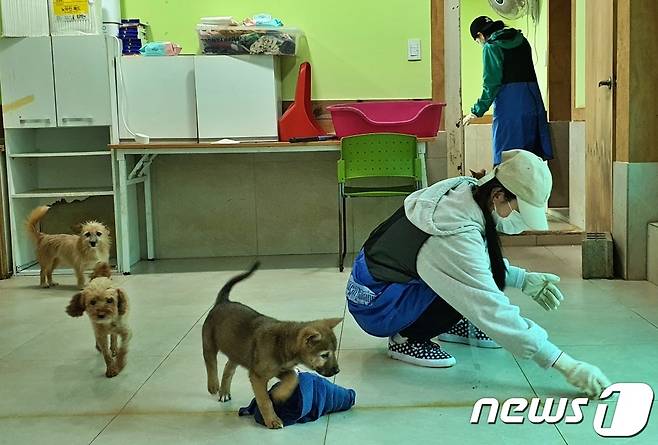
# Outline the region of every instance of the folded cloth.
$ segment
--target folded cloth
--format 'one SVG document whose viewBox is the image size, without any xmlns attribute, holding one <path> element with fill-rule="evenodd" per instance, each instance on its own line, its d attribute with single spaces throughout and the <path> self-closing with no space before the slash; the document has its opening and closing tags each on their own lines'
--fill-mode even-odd
<svg viewBox="0 0 658 445">
<path fill-rule="evenodd" d="M 143 46 L 140 50 L 141 54 L 145 56 L 174 56 L 180 53 L 182 48 L 178 45 L 174 43 L 170 42 L 150 42 Z"/>
<path fill-rule="evenodd" d="M 314 421 L 327 414 L 350 409 L 355 404 L 356 392 L 352 389 L 346 389 L 331 382 L 313 373 L 302 372 L 298 374 L 299 385 L 288 400 L 280 404 L 274 403 L 275 412 L 283 422 L 285 427 L 296 423 L 304 423 Z M 255 399 L 252 399 L 250 405 L 239 409 L 239 416 L 254 415 L 254 419 L 257 423 L 265 425 Z M 280 384 L 278 383 L 271 388 L 270 393 Z"/>
<path fill-rule="evenodd" d="M 259 14 L 249 17 L 244 20 L 243 23 L 246 26 L 264 26 L 279 27 L 283 26 L 283 22 L 279 19 L 275 18 L 268 14 Z"/>
</svg>

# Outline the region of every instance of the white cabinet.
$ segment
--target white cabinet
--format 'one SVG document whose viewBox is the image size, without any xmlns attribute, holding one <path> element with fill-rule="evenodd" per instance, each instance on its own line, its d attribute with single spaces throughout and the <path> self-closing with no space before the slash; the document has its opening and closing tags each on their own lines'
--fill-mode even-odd
<svg viewBox="0 0 658 445">
<path fill-rule="evenodd" d="M 56 126 L 55 97 L 53 85 L 53 67 L 50 37 L 35 37 L 31 38 L 6 38 L 0 39 L 0 83 L 2 87 L 3 118 L 5 128 L 25 128 L 52 127 Z"/>
<path fill-rule="evenodd" d="M 199 139 L 235 138 L 240 139 L 278 140 L 277 122 L 280 112 L 280 78 L 278 60 L 275 56 L 195 56 L 195 71 L 196 93 Z"/>
<path fill-rule="evenodd" d="M 111 122 L 110 89 L 106 41 L 104 35 L 91 35 L 87 36 L 53 36 L 52 40 L 57 118 L 58 126 L 109 126 Z"/>
<path fill-rule="evenodd" d="M 116 142 L 114 122 L 116 107 L 111 100 L 114 82 L 105 36 L 86 35 L 78 36 L 12 38 L 0 38 L 0 83 L 2 94 L 11 234 L 14 272 L 38 273 L 38 267 L 34 268 L 35 254 L 33 243 L 23 228 L 24 221 L 35 206 L 65 201 L 81 201 L 76 212 L 83 208 L 93 208 L 95 200 L 104 200 L 104 206 L 111 209 L 114 193 L 112 158 L 107 143 Z"/>
<path fill-rule="evenodd" d="M 109 64 L 105 37 L 96 35 L 85 36 L 35 37 L 11 39 L 7 38 L 0 39 L 0 83 L 2 87 L 3 117 L 6 128 L 43 128 L 59 126 L 111 126 L 110 83 Z"/>
<path fill-rule="evenodd" d="M 124 124 L 124 116 L 130 129 L 134 132 L 146 134 L 152 138 L 167 139 L 197 139 L 197 120 L 195 90 L 194 57 L 190 56 L 164 57 L 145 57 L 123 56 L 117 69 L 122 71 L 123 83 L 119 75 L 119 82 L 125 86 L 125 94 L 122 94 L 123 88 L 119 84 L 119 136 L 123 139 L 130 139 L 131 135 Z"/>
</svg>

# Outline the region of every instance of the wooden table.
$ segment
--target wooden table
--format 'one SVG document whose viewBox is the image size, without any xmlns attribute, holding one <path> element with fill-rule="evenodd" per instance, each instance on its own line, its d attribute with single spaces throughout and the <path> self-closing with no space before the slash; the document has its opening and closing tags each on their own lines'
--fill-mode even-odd
<svg viewBox="0 0 658 445">
<path fill-rule="evenodd" d="M 147 256 L 149 260 L 155 259 L 154 241 L 151 180 L 150 171 L 153 160 L 160 155 L 185 154 L 189 155 L 202 154 L 218 154 L 291 153 L 340 152 L 340 140 L 318 142 L 298 143 L 293 144 L 286 142 L 246 142 L 225 144 L 219 143 L 189 142 L 156 142 L 145 144 L 130 142 L 109 145 L 112 155 L 115 195 L 115 211 L 118 215 L 116 232 L 117 240 L 117 259 L 119 270 L 125 274 L 129 274 L 133 264 L 140 260 L 138 216 L 135 212 L 136 206 L 131 204 L 129 197 L 129 186 L 142 183 L 144 187 Z M 423 187 L 428 186 L 425 156 L 427 151 L 427 144 L 436 138 L 418 138 L 417 149 L 423 170 L 421 183 Z M 130 157 L 136 157 L 134 167 L 128 172 L 127 160 Z"/>
</svg>

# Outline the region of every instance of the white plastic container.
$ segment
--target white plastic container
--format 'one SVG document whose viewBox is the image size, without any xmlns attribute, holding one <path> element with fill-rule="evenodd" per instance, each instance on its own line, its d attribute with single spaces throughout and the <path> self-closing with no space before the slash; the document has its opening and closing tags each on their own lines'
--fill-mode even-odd
<svg viewBox="0 0 658 445">
<path fill-rule="evenodd" d="M 7 37 L 37 37 L 49 35 L 48 7 L 44 0 L 0 0 L 1 17 L 2 25 L 2 36 Z"/>
<path fill-rule="evenodd" d="M 297 54 L 298 42 L 302 34 L 298 28 L 276 27 L 240 26 L 229 26 L 206 24 L 197 24 L 197 32 L 199 37 L 201 52 L 206 55 L 264 55 L 293 56 Z"/>
<path fill-rule="evenodd" d="M 121 4 L 120 0 L 103 0 L 102 2 L 103 20 L 102 18 L 103 23 L 102 28 L 103 33 L 109 35 L 117 37 L 119 28 L 121 22 Z"/>
<path fill-rule="evenodd" d="M 221 16 L 217 17 L 205 17 L 201 18 L 201 24 L 213 25 L 230 26 L 237 25 L 237 22 L 234 21 L 233 16 Z"/>
<path fill-rule="evenodd" d="M 50 35 L 57 35 L 99 34 L 102 28 L 102 20 L 103 14 L 102 9 L 101 0 L 48 0 L 49 7 L 50 27 Z"/>
</svg>

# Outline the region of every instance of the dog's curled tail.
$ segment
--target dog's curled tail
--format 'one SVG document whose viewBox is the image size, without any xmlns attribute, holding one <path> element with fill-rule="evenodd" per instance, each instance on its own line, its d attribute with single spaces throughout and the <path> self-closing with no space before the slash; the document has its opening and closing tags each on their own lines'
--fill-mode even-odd
<svg viewBox="0 0 658 445">
<path fill-rule="evenodd" d="M 260 265 L 260 262 L 256 261 L 247 272 L 243 273 L 232 278 L 223 286 L 219 292 L 216 300 L 215 305 L 225 302 L 229 301 L 228 297 L 233 286 L 239 282 L 247 278 L 253 274 L 257 270 Z"/>
<path fill-rule="evenodd" d="M 49 211 L 50 207 L 48 206 L 41 206 L 36 208 L 31 212 L 26 221 L 26 228 L 29 234 L 31 235 L 35 242 L 39 242 L 43 235 L 39 230 L 37 226 L 40 221 L 45 215 Z"/>
</svg>

